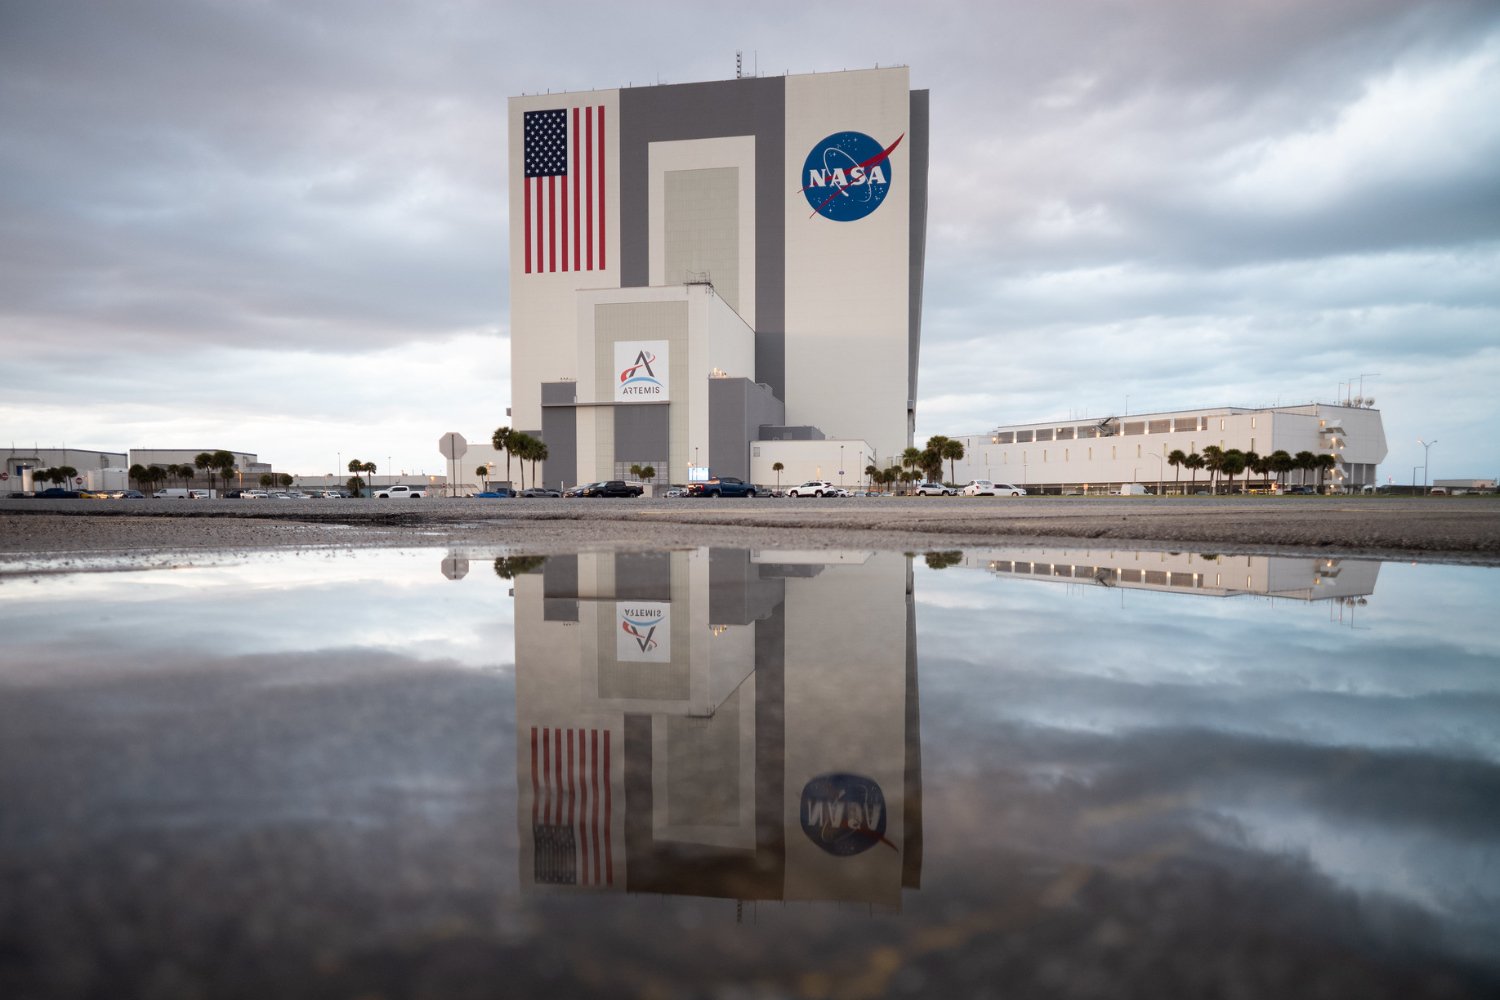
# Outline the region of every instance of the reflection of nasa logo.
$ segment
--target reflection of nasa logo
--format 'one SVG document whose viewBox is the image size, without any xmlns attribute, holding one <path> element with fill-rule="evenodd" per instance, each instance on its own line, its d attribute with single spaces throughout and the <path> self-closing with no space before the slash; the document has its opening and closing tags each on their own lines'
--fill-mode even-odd
<svg viewBox="0 0 1500 1000">
<path fill-rule="evenodd" d="M 649 351 L 640 350 L 632 364 L 621 371 L 619 377 L 621 394 L 640 395 L 661 394 L 663 386 L 657 377 L 652 366 L 656 363 L 656 356 Z"/>
<path fill-rule="evenodd" d="M 828 853 L 840 857 L 857 855 L 880 843 L 897 850 L 894 844 L 885 837 L 887 822 L 886 804 L 880 787 L 873 779 L 846 773 L 834 773 L 815 777 L 806 784 L 801 795 L 800 818 L 804 832 L 812 842 Z"/>
<path fill-rule="evenodd" d="M 807 156 L 801 178 L 804 185 L 802 191 L 815 214 L 839 222 L 854 221 L 866 217 L 878 208 L 890 190 L 893 176 L 890 154 L 899 144 L 904 135 L 885 148 L 869 135 L 851 131 L 832 134 L 814 146 Z"/>
</svg>

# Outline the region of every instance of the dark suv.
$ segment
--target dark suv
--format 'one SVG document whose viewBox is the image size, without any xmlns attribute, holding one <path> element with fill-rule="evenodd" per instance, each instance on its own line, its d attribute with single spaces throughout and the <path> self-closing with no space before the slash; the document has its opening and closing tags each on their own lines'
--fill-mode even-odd
<svg viewBox="0 0 1500 1000">
<path fill-rule="evenodd" d="M 615 480 L 594 483 L 580 489 L 578 495 L 582 497 L 639 497 L 644 493 L 641 486 L 629 484 L 624 481 Z"/>
<path fill-rule="evenodd" d="M 690 484 L 687 489 L 688 495 L 692 497 L 746 497 L 753 498 L 758 494 L 755 486 L 735 477 L 724 476 Z"/>
</svg>

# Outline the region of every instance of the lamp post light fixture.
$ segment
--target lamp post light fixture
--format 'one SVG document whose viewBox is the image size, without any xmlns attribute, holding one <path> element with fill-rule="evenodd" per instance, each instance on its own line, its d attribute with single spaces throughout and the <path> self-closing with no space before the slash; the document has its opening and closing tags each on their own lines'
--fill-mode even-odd
<svg viewBox="0 0 1500 1000">
<path fill-rule="evenodd" d="M 1429 489 L 1428 485 L 1430 477 L 1430 473 L 1428 465 L 1428 458 L 1430 447 L 1437 442 L 1435 438 L 1432 442 L 1426 442 L 1419 438 L 1416 442 L 1424 447 L 1423 478 L 1423 482 L 1424 494 L 1429 494 Z"/>
</svg>

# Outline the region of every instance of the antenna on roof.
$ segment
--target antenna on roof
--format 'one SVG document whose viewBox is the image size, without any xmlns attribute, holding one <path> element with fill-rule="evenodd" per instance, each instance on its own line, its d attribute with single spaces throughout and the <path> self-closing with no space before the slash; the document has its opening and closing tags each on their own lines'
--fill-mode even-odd
<svg viewBox="0 0 1500 1000">
<path fill-rule="evenodd" d="M 736 50 L 736 79 L 741 79 L 743 75 L 742 70 L 742 50 Z"/>
</svg>

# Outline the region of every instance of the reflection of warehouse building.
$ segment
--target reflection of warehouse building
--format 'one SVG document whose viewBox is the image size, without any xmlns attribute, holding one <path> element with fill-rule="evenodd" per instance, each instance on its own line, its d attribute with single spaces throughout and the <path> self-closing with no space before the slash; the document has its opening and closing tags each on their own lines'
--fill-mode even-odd
<svg viewBox="0 0 1500 1000">
<path fill-rule="evenodd" d="M 630 465 L 653 465 L 659 482 L 687 479 L 690 467 L 769 482 L 772 462 L 783 462 L 785 479 L 834 476 L 840 463 L 858 470 L 909 445 L 913 425 L 924 254 L 927 168 L 927 94 L 911 91 L 905 67 L 863 71 L 517 97 L 510 100 L 511 426 L 542 438 L 549 450 L 543 479 L 550 485 L 627 476 Z"/>
<path fill-rule="evenodd" d="M 1266 456 L 1278 450 L 1333 455 L 1338 463 L 1323 481 L 1345 489 L 1375 484 L 1377 465 L 1386 458 L 1387 448 L 1379 410 L 1340 405 L 1310 404 L 1260 409 L 1229 407 L 1002 426 L 987 434 L 961 437 L 967 457 L 956 465 L 957 480 L 985 479 L 1015 483 L 1033 491 L 1079 488 L 1106 489 L 1126 483 L 1146 483 L 1207 489 L 1207 473 L 1173 468 L 1166 460 L 1175 449 L 1192 455 L 1211 445 Z M 1288 481 L 1315 483 L 1316 473 L 1293 473 Z"/>
<path fill-rule="evenodd" d="M 920 764 L 910 560 L 900 554 L 700 550 L 645 554 L 589 554 L 548 558 L 542 570 L 515 576 L 516 693 L 522 884 L 749 899 L 836 900 L 899 906 L 901 888 L 917 886 L 921 861 Z"/>
<path fill-rule="evenodd" d="M 1374 593 L 1380 562 L 1326 558 L 1209 554 L 1109 549 L 1059 549 L 1018 547 L 975 550 L 965 554 L 964 563 L 1000 575 L 1095 586 L 1178 592 L 1220 597 L 1258 595 L 1313 601 L 1367 597 Z"/>
</svg>

